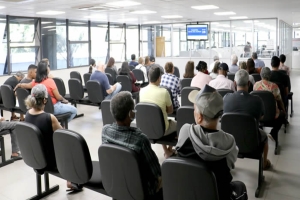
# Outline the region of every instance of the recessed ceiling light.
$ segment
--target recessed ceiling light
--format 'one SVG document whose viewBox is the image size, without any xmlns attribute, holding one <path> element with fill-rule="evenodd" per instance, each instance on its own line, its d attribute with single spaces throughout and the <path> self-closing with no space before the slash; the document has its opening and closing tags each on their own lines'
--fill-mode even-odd
<svg viewBox="0 0 300 200">
<path fill-rule="evenodd" d="M 52 22 L 41 22 L 41 24 L 50 24 L 54 22 Z"/>
<path fill-rule="evenodd" d="M 246 20 L 242 22 L 247 23 L 254 23 L 252 22 L 256 23 L 259 23 L 259 21 L 257 20 L 252 21 L 254 20 Z"/>
<path fill-rule="evenodd" d="M 46 15 L 57 15 L 66 13 L 62 11 L 57 11 L 47 10 L 49 11 L 44 11 L 38 12 L 35 14 Z"/>
<path fill-rule="evenodd" d="M 184 18 L 182 16 L 178 15 L 164 15 L 166 16 L 161 16 L 162 18 L 173 19 L 180 18 Z"/>
<path fill-rule="evenodd" d="M 158 24 L 162 22 L 160 21 L 147 21 L 145 22 L 141 23 L 143 24 Z"/>
<path fill-rule="evenodd" d="M 84 16 L 84 18 L 89 18 L 89 19 L 93 18 L 97 18 L 100 19 L 98 18 L 105 20 L 106 20 L 106 16 L 102 15 L 91 15 L 89 16 Z"/>
<path fill-rule="evenodd" d="M 44 28 L 53 28 L 57 26 L 44 26 L 46 27 L 41 27 Z"/>
<path fill-rule="evenodd" d="M 129 12 L 132 14 L 149 14 L 158 13 L 156 11 L 146 10 L 137 10 L 139 11 L 135 11 Z"/>
<path fill-rule="evenodd" d="M 220 16 L 229 15 L 235 15 L 236 13 L 229 11 L 231 12 L 216 12 L 213 14 L 218 15 L 222 15 Z"/>
<path fill-rule="evenodd" d="M 245 16 L 237 16 L 233 17 L 230 17 L 230 19 L 247 19 L 249 17 Z"/>
<path fill-rule="evenodd" d="M 142 4 L 140 2 L 130 1 L 115 1 L 117 2 L 112 2 L 106 3 L 106 5 L 115 6 L 121 7 L 134 6 Z"/>
<path fill-rule="evenodd" d="M 4 6 L 0 6 L 0 9 L 4 9 L 6 7 Z"/>
<path fill-rule="evenodd" d="M 215 9 L 219 9 L 219 7 L 212 5 L 203 5 L 201 6 L 191 6 L 191 8 L 199 10 L 206 10 Z"/>
<path fill-rule="evenodd" d="M 56 29 L 50 29 L 47 31 L 56 31 Z"/>
<path fill-rule="evenodd" d="M 82 25 L 83 24 L 87 24 L 84 22 L 69 22 L 72 24 L 78 24 Z"/>
<path fill-rule="evenodd" d="M 135 18 L 127 18 L 125 19 L 121 19 L 113 20 L 111 21 L 120 22 L 127 22 L 136 21 L 139 19 Z"/>
<path fill-rule="evenodd" d="M 211 22 L 211 24 L 219 24 L 219 22 Z"/>
<path fill-rule="evenodd" d="M 173 27 L 181 27 L 186 26 L 186 24 L 173 24 Z"/>
</svg>

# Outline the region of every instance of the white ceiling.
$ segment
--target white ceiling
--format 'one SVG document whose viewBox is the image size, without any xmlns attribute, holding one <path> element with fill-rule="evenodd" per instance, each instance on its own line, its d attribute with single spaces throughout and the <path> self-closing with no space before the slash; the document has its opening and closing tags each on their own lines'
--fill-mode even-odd
<svg viewBox="0 0 300 200">
<path fill-rule="evenodd" d="M 16 0 L 0 0 L 0 6 L 5 6 L 5 8 L 0 10 L 1 15 L 23 16 L 34 17 L 56 18 L 60 19 L 87 20 L 86 16 L 90 16 L 97 15 L 97 17 L 91 17 L 90 21 L 108 21 L 112 22 L 117 21 L 132 24 L 142 24 L 147 21 L 160 21 L 163 23 L 175 22 L 202 21 L 209 21 L 230 20 L 228 16 L 218 16 L 213 14 L 214 12 L 231 11 L 235 12 L 237 16 L 246 16 L 249 18 L 278 18 L 283 20 L 290 24 L 295 23 L 300 23 L 300 0 L 252 0 L 248 1 L 242 0 L 134 0 L 141 3 L 141 5 L 122 8 L 121 10 L 115 11 L 86 11 L 75 9 L 75 7 L 92 4 L 102 4 L 119 0 L 46 0 L 31 0 L 21 3 L 15 3 Z M 192 9 L 191 6 L 196 6 L 198 5 L 214 5 L 219 7 L 219 9 L 202 11 Z M 47 10 L 64 11 L 64 14 L 53 16 L 38 15 L 35 13 Z M 138 10 L 150 10 L 155 11 L 158 13 L 143 15 L 131 14 L 130 11 L 136 11 Z M 168 20 L 160 17 L 164 15 L 180 15 L 184 17 L 180 19 Z"/>
</svg>

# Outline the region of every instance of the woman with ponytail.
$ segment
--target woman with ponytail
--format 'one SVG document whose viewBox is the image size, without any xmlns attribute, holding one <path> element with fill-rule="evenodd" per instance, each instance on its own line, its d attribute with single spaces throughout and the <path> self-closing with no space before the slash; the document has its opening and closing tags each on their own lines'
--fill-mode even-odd
<svg viewBox="0 0 300 200">
<path fill-rule="evenodd" d="M 95 71 L 96 63 L 94 59 L 93 59 L 91 59 L 89 65 L 89 72 L 87 72 L 91 74 Z"/>
</svg>

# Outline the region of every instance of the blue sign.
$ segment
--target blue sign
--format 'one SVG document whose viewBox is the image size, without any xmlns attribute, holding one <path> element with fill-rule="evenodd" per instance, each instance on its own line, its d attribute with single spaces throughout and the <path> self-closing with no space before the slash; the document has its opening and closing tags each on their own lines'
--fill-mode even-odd
<svg viewBox="0 0 300 200">
<path fill-rule="evenodd" d="M 188 36 L 207 36 L 207 27 L 187 27 L 187 30 Z"/>
</svg>

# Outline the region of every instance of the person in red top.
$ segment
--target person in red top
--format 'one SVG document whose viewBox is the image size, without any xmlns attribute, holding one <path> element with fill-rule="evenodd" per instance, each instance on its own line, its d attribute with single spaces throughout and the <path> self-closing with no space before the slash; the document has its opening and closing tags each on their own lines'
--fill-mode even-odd
<svg viewBox="0 0 300 200">
<path fill-rule="evenodd" d="M 131 82 L 132 86 L 132 91 L 130 92 L 136 92 L 140 91 L 140 87 L 136 85 L 136 79 L 134 75 L 130 70 L 129 67 L 128 62 L 123 62 L 121 68 L 119 72 L 119 75 L 124 75 L 128 76 L 128 77 Z"/>
<path fill-rule="evenodd" d="M 50 95 L 54 108 L 54 115 L 66 113 L 70 112 L 71 113 L 72 113 L 68 121 L 70 121 L 76 116 L 77 112 L 77 108 L 71 105 L 67 103 L 69 102 L 60 95 L 55 83 L 53 79 L 48 77 L 49 72 L 48 63 L 44 61 L 40 61 L 42 62 L 39 62 L 36 74 L 36 79 L 34 80 L 30 83 L 19 83 L 16 87 L 15 89 L 19 87 L 27 89 L 32 89 L 35 85 L 42 84 L 46 86 L 48 94 Z"/>
</svg>

